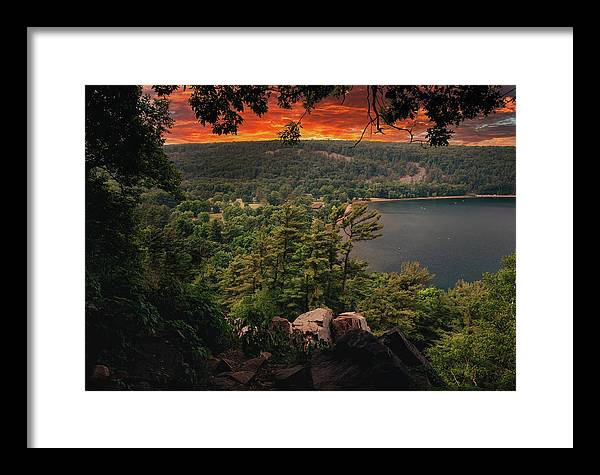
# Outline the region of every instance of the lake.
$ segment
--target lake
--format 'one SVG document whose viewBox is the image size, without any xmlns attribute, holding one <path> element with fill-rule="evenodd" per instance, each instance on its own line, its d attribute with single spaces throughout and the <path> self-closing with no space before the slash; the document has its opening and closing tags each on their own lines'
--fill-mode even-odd
<svg viewBox="0 0 600 475">
<path fill-rule="evenodd" d="M 484 272 L 496 272 L 499 268 L 501 258 L 515 251 L 516 235 L 516 198 L 468 198 L 463 199 L 419 200 L 370 203 L 371 207 L 382 213 L 383 235 L 375 240 L 356 243 L 353 254 L 369 262 L 369 270 L 381 272 L 399 272 L 402 262 L 417 261 L 435 275 L 434 285 L 444 288 L 450 288 L 461 278 L 467 281 L 479 280 Z"/>
</svg>

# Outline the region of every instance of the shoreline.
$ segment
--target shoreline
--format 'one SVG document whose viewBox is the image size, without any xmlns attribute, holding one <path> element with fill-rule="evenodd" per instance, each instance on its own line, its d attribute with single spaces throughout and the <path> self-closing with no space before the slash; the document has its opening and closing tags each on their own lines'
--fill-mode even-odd
<svg viewBox="0 0 600 475">
<path fill-rule="evenodd" d="M 385 202 L 404 201 L 427 200 L 459 199 L 466 199 L 489 198 L 516 198 L 516 194 L 502 195 L 480 194 L 482 195 L 454 195 L 446 196 L 424 197 L 416 197 L 394 198 L 372 198 L 353 200 L 352 203 L 364 203 Z"/>
</svg>

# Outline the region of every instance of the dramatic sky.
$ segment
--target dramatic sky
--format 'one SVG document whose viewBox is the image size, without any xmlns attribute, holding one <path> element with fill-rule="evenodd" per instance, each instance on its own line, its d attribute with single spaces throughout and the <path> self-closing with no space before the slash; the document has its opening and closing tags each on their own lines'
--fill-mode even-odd
<svg viewBox="0 0 600 475">
<path fill-rule="evenodd" d="M 282 109 L 277 106 L 275 97 L 271 97 L 268 113 L 260 119 L 250 111 L 243 113 L 244 122 L 240 127 L 237 135 L 220 136 L 212 134 L 210 126 L 203 127 L 197 121 L 187 102 L 189 91 L 180 90 L 172 94 L 170 108 L 176 123 L 165 141 L 169 144 L 200 142 L 267 140 L 277 139 L 277 133 L 290 120 L 298 120 L 304 111 L 299 105 L 290 110 Z M 365 86 L 354 86 L 342 105 L 340 100 L 332 98 L 324 100 L 308 115 L 302 121 L 302 140 L 315 139 L 338 139 L 357 140 L 367 122 L 367 114 Z M 460 145 L 515 145 L 516 121 L 516 104 L 512 100 L 506 106 L 486 118 L 469 121 L 456 128 L 451 144 Z M 366 133 L 364 140 L 392 141 L 405 142 L 409 139 L 406 133 L 390 130 L 383 135 Z M 424 116 L 419 116 L 417 122 L 415 138 L 423 138 L 427 124 Z M 504 86 L 504 91 L 511 91 L 515 86 Z"/>
</svg>

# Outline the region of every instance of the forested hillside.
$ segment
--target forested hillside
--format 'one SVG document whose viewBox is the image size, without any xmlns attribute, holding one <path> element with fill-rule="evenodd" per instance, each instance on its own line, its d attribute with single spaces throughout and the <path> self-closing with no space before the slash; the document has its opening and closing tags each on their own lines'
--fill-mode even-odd
<svg viewBox="0 0 600 475">
<path fill-rule="evenodd" d="M 374 197 L 387 198 L 473 194 L 515 194 L 515 147 L 474 147 L 470 146 L 426 147 L 415 144 L 363 142 L 357 147 L 352 147 L 353 143 L 345 141 L 304 141 L 293 147 L 283 146 L 281 142 L 264 141 L 174 145 L 165 146 L 165 152 L 182 173 L 183 186 L 194 198 L 204 199 L 222 192 L 228 200 L 240 198 L 247 202 L 270 200 L 274 203 L 288 196 L 278 197 L 276 193 L 310 194 L 316 198 L 328 198 L 348 199 Z"/>
</svg>

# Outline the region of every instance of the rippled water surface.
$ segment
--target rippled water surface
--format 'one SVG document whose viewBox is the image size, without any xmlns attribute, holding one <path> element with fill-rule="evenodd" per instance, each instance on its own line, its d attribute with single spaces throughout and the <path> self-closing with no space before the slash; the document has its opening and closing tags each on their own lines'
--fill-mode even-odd
<svg viewBox="0 0 600 475">
<path fill-rule="evenodd" d="M 372 203 L 371 206 L 382 213 L 381 221 L 384 225 L 383 236 L 371 241 L 356 243 L 354 255 L 369 262 L 369 270 L 387 272 L 399 271 L 402 261 L 418 261 L 436 275 L 434 284 L 443 288 L 452 287 L 459 278 L 469 281 L 478 280 L 484 272 L 495 272 L 499 267 L 501 257 L 511 253 L 515 250 L 516 198 L 481 198 L 477 199 L 456 199 L 403 201 Z"/>
</svg>

